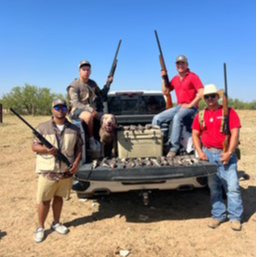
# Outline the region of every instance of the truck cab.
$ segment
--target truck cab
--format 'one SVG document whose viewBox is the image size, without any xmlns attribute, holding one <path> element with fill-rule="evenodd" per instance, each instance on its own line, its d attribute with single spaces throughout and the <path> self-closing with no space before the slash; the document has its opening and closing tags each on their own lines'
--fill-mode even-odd
<svg viewBox="0 0 257 257">
<path fill-rule="evenodd" d="M 191 165 L 181 163 L 172 165 L 164 165 L 138 166 L 129 168 L 125 168 L 118 164 L 115 168 L 100 166 L 93 168 L 93 160 L 85 156 L 83 165 L 80 168 L 75 177 L 77 181 L 72 188 L 77 192 L 78 197 L 88 197 L 96 195 L 101 195 L 119 192 L 127 192 L 133 190 L 137 190 L 146 192 L 154 190 L 173 190 L 171 189 L 182 190 L 205 187 L 207 181 L 206 177 L 216 172 L 216 166 L 207 162 L 199 160 Z M 144 126 L 152 123 L 153 116 L 165 110 L 165 98 L 160 91 L 113 91 L 108 94 L 107 102 L 104 103 L 104 112 L 114 114 L 120 127 L 134 125 Z M 170 128 L 169 124 L 164 124 L 161 129 L 163 133 Z M 190 156 L 187 158 L 194 158 L 194 152 L 188 153 L 184 152 L 185 156 Z M 190 133 L 190 126 L 184 129 Z M 142 152 L 144 152 L 144 147 L 142 144 Z M 83 152 L 86 156 L 87 149 Z"/>
</svg>

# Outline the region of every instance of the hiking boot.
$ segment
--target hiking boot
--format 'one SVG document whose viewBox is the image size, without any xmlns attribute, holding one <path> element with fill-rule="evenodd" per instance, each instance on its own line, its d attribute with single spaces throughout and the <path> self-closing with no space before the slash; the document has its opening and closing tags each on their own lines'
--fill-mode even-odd
<svg viewBox="0 0 257 257">
<path fill-rule="evenodd" d="M 222 221 L 211 218 L 208 224 L 208 227 L 214 229 L 218 227 L 222 222 Z"/>
<path fill-rule="evenodd" d="M 36 243 L 40 243 L 41 242 L 45 239 L 45 235 L 44 230 L 43 228 L 39 228 L 34 232 L 35 236 L 34 234 L 34 240 Z"/>
<path fill-rule="evenodd" d="M 240 231 L 242 227 L 242 225 L 240 221 L 238 220 L 231 220 L 230 223 L 231 230 L 232 229 L 236 231 Z"/>
<path fill-rule="evenodd" d="M 174 152 L 170 150 L 166 156 L 167 157 L 172 157 L 172 158 L 176 156 L 176 152 Z"/>
<path fill-rule="evenodd" d="M 68 233 L 69 231 L 70 230 L 61 223 L 55 223 L 57 224 L 52 223 L 51 227 L 52 229 L 60 234 L 64 235 Z"/>
</svg>

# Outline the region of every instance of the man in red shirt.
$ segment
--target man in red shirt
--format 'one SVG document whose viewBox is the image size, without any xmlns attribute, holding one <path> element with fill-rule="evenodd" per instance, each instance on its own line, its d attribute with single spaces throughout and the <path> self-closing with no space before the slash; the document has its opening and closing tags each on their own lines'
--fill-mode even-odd
<svg viewBox="0 0 257 257">
<path fill-rule="evenodd" d="M 238 115 L 233 109 L 229 108 L 229 125 L 230 137 L 228 151 L 223 153 L 223 143 L 225 139 L 225 135 L 222 131 L 223 109 L 221 105 L 217 102 L 222 95 L 222 90 L 218 91 L 215 85 L 206 85 L 203 93 L 205 102 L 207 103 L 207 107 L 203 112 L 201 111 L 194 119 L 192 127 L 193 131 L 193 142 L 200 159 L 208 161 L 217 165 L 217 173 L 207 178 L 211 194 L 212 218 L 208 225 L 211 228 L 216 228 L 229 217 L 231 228 L 234 230 L 241 230 L 241 225 L 243 210 L 241 195 L 237 173 L 237 161 L 235 153 L 235 150 L 238 144 L 239 132 L 241 125 Z M 222 187 L 224 188 L 227 196 L 228 207 L 227 209 L 222 196 Z"/>
<path fill-rule="evenodd" d="M 170 138 L 170 149 L 167 156 L 174 157 L 178 152 L 180 148 L 181 135 L 183 126 L 186 121 L 190 120 L 194 116 L 198 109 L 198 103 L 201 99 L 203 91 L 203 85 L 201 81 L 198 76 L 190 71 L 188 67 L 188 61 L 186 57 L 180 54 L 176 59 L 176 67 L 178 74 L 171 81 L 169 87 L 166 87 L 163 79 L 162 86 L 162 91 L 165 96 L 171 91 L 175 89 L 175 91 L 177 98 L 177 105 L 170 109 L 164 111 L 154 117 L 152 123 L 154 125 L 158 125 L 162 127 L 162 124 L 172 122 L 172 128 Z M 162 77 L 168 74 L 164 71 L 162 69 L 161 73 Z"/>
</svg>

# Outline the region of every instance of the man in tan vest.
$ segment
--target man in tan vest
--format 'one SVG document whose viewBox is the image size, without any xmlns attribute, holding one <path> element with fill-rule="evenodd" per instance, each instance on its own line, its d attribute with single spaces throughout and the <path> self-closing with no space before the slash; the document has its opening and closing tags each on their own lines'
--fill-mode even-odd
<svg viewBox="0 0 257 257">
<path fill-rule="evenodd" d="M 91 65 L 88 61 L 84 60 L 79 63 L 79 79 L 75 79 L 67 88 L 68 97 L 71 107 L 70 117 L 73 119 L 78 119 L 82 120 L 87 124 L 88 128 L 89 146 L 91 150 L 96 150 L 97 146 L 94 137 L 93 129 L 94 127 L 94 118 L 101 118 L 101 114 L 97 112 L 96 100 L 97 96 L 101 100 L 104 89 L 100 90 L 100 89 L 95 81 L 90 79 L 91 69 Z M 107 81 L 111 82 L 113 81 L 113 77 L 108 77 Z"/>
<path fill-rule="evenodd" d="M 83 144 L 79 128 L 69 122 L 66 118 L 67 110 L 67 106 L 65 101 L 61 99 L 57 99 L 52 104 L 52 111 L 53 117 L 49 121 L 42 123 L 35 129 L 55 147 L 49 149 L 46 147 L 35 137 L 32 145 L 32 150 L 37 153 L 36 160 L 36 171 L 39 175 L 37 193 L 37 201 L 39 205 L 38 210 L 38 217 L 39 223 L 34 238 L 35 242 L 39 243 L 43 241 L 45 237 L 44 224 L 50 208 L 50 203 L 53 198 L 52 208 L 53 210 L 53 222 L 51 226 L 52 229 L 61 234 L 67 234 L 69 230 L 60 221 L 60 217 L 63 204 L 63 197 L 69 198 L 71 188 L 73 179 L 72 176 L 77 172 L 81 156 L 81 148 Z M 57 149 L 61 151 L 72 165 L 69 167 L 56 157 Z"/>
</svg>

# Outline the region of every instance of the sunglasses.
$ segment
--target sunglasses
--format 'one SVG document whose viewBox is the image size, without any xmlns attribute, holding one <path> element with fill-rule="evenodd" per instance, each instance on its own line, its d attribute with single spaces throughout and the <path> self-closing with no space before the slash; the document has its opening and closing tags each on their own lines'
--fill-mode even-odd
<svg viewBox="0 0 257 257">
<path fill-rule="evenodd" d="M 58 111 L 62 110 L 60 111 L 67 111 L 67 106 L 62 105 L 64 106 L 56 106 L 52 107 L 54 108 L 54 110 Z"/>
<path fill-rule="evenodd" d="M 208 94 L 210 95 L 206 95 L 205 94 L 204 99 L 206 99 L 206 100 L 210 98 L 214 99 L 217 95 L 218 94 Z"/>
<path fill-rule="evenodd" d="M 178 65 L 185 65 L 187 63 L 185 62 L 180 61 L 175 63 Z"/>
</svg>

